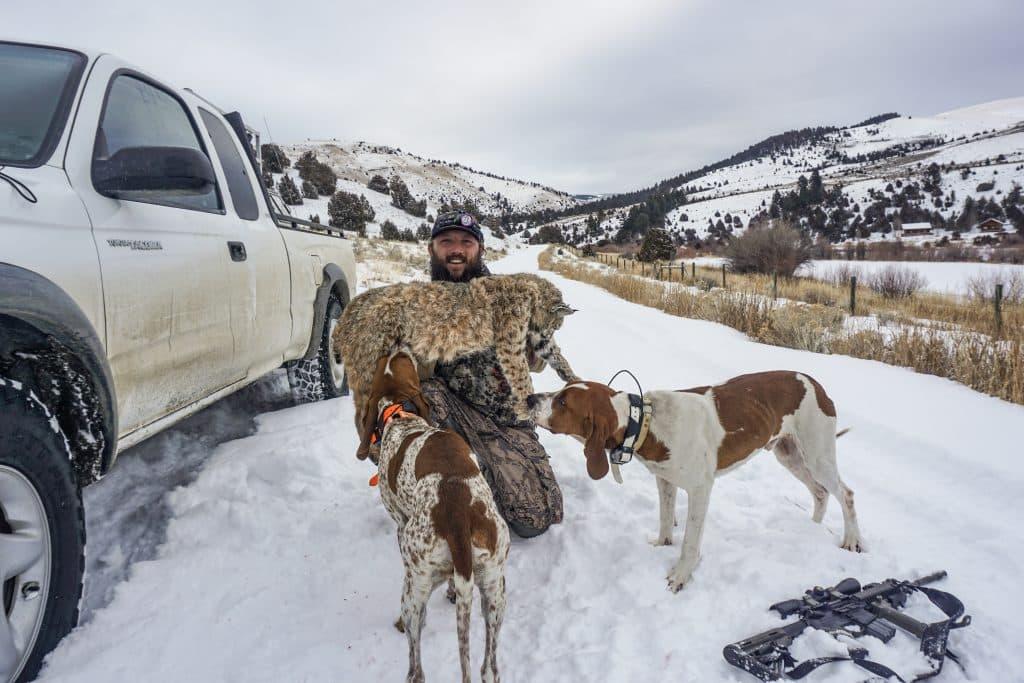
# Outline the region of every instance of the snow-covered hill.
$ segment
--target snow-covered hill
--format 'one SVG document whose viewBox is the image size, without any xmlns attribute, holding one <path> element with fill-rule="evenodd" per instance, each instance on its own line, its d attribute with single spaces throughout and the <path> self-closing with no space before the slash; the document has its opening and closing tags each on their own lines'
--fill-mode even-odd
<svg viewBox="0 0 1024 683">
<path fill-rule="evenodd" d="M 571 195 L 537 183 L 514 179 L 472 169 L 458 163 L 424 158 L 397 148 L 365 142 L 311 141 L 282 147 L 293 161 L 306 151 L 313 151 L 319 160 L 329 164 L 340 179 L 360 185 L 364 192 L 372 175 L 382 175 L 386 180 L 397 174 L 405 183 L 416 200 L 427 199 L 429 211 L 447 201 L 472 200 L 483 214 L 496 216 L 509 211 L 517 213 L 548 209 L 564 209 L 575 205 L 579 202 Z"/>
<path fill-rule="evenodd" d="M 939 165 L 938 195 L 923 191 L 917 207 L 950 218 L 963 211 L 966 196 L 1000 202 L 1015 184 L 1024 186 L 1024 96 L 982 104 L 927 117 L 897 116 L 877 123 L 828 129 L 790 146 L 776 146 L 738 161 L 689 178 L 665 189 L 685 190 L 688 202 L 666 214 L 666 226 L 672 233 L 693 229 L 701 238 L 707 234 L 708 228 L 727 216 L 732 217 L 734 232 L 742 230 L 756 214 L 769 209 L 775 192 L 785 193 L 796 189 L 799 176 L 807 177 L 817 168 L 827 189 L 840 185 L 849 202 L 850 224 L 881 196 L 896 200 L 902 186 L 912 183 L 921 188 L 929 165 Z M 627 207 L 608 212 L 602 227 L 606 236 L 613 236 L 627 214 Z M 571 217 L 559 221 L 571 233 L 580 219 Z M 929 236 L 933 242 L 941 233 Z"/>
</svg>

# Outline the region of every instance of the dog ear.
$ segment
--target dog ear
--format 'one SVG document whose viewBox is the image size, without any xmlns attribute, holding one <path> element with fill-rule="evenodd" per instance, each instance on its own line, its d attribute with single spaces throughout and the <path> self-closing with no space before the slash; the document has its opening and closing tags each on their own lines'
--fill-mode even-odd
<svg viewBox="0 0 1024 683">
<path fill-rule="evenodd" d="M 587 418 L 591 423 L 590 433 L 585 442 L 584 451 L 586 458 L 588 475 L 595 480 L 602 479 L 609 472 L 609 461 L 605 448 L 605 444 L 610 434 L 610 430 L 604 421 L 594 416 Z"/>
<path fill-rule="evenodd" d="M 380 399 L 374 396 L 363 405 L 364 414 L 361 423 L 361 437 L 359 446 L 357 450 L 357 458 L 361 460 L 365 460 L 369 454 L 370 443 L 372 435 L 375 429 L 378 416 L 377 405 Z"/>
</svg>

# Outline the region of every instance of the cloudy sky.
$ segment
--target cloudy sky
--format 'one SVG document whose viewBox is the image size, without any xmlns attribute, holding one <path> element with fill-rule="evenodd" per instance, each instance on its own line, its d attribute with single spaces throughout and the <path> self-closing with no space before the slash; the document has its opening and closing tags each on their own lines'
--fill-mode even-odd
<svg viewBox="0 0 1024 683">
<path fill-rule="evenodd" d="M 4 3 L 0 38 L 55 41 L 112 52 L 172 84 L 191 87 L 226 110 L 236 109 L 279 143 L 326 138 L 369 140 L 578 193 L 629 191 L 727 156 L 770 134 L 811 125 L 850 124 L 886 110 L 923 116 L 995 99 L 1024 96 L 1024 1 L 863 0 L 859 2 L 686 0 L 460 2 L 187 0 L 148 2 L 137 0 L 49 0 Z"/>
</svg>

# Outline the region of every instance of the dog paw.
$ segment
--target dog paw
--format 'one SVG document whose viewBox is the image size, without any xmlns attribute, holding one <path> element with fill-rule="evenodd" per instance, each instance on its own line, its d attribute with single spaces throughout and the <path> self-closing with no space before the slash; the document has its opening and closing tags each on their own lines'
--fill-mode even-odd
<svg viewBox="0 0 1024 683">
<path fill-rule="evenodd" d="M 667 579 L 667 587 L 670 592 L 677 593 L 683 588 L 689 579 L 689 576 L 676 578 L 674 575 L 670 575 Z"/>
<path fill-rule="evenodd" d="M 840 547 L 845 550 L 858 553 L 866 552 L 867 550 L 866 544 L 860 538 L 853 538 L 855 539 L 844 540 Z"/>
</svg>

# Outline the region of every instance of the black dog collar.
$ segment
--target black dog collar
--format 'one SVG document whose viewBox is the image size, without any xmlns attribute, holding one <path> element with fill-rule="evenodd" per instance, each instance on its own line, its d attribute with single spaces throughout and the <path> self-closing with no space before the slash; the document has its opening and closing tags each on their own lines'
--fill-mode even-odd
<svg viewBox="0 0 1024 683">
<path fill-rule="evenodd" d="M 612 464 L 622 465 L 631 461 L 635 451 L 642 447 L 649 431 L 650 420 L 653 412 L 652 404 L 649 398 L 633 394 L 628 394 L 630 404 L 626 429 L 622 444 L 611 450 L 609 457 Z"/>
</svg>

